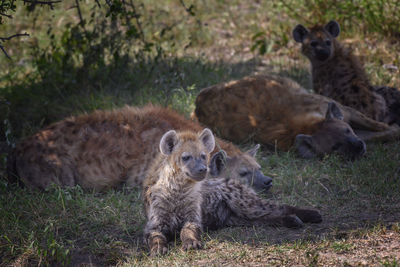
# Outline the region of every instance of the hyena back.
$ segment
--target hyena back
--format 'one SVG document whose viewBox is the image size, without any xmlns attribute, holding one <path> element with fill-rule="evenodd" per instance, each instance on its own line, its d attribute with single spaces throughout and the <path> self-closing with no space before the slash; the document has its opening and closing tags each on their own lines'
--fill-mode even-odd
<svg viewBox="0 0 400 267">
<path fill-rule="evenodd" d="M 109 111 L 96 111 L 92 113 L 68 118 L 51 125 L 19 143 L 9 158 L 8 165 L 9 178 L 17 176 L 27 187 L 43 189 L 53 184 L 64 186 L 80 185 L 84 188 L 99 190 L 117 187 L 124 183 L 129 187 L 140 186 L 154 157 L 158 154 L 158 144 L 162 134 L 171 129 L 200 131 L 202 127 L 198 124 L 185 118 L 173 110 L 155 106 L 150 105 L 140 108 L 126 106 L 126 107 Z M 230 143 L 217 139 L 217 145 L 214 154 L 220 148 L 226 150 L 230 156 L 248 158 L 248 153 L 241 152 L 237 147 Z M 259 176 L 260 189 L 269 188 L 271 179 L 266 176 Z M 254 172 L 259 166 L 253 157 L 253 161 L 246 161 L 244 167 Z"/>
</svg>

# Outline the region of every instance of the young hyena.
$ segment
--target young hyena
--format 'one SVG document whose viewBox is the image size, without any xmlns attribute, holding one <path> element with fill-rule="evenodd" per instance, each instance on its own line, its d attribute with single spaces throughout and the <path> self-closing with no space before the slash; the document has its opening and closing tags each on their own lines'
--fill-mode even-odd
<svg viewBox="0 0 400 267">
<path fill-rule="evenodd" d="M 170 131 L 163 136 L 160 142 L 161 154 L 154 163 L 143 185 L 144 204 L 148 221 L 144 233 L 152 255 L 163 254 L 167 252 L 167 241 L 179 230 L 184 249 L 197 248 L 201 247 L 200 235 L 203 228 L 216 229 L 227 226 L 264 224 L 271 225 L 283 225 L 289 227 L 301 227 L 304 222 L 321 223 L 321 216 L 317 211 L 276 204 L 258 197 L 254 190 L 235 179 L 222 177 L 232 172 L 226 172 L 230 168 L 235 168 L 237 161 L 226 156 L 226 153 L 222 151 L 215 154 L 210 161 L 210 173 L 218 178 L 211 178 L 205 179 L 204 165 L 214 144 L 211 131 L 206 128 L 202 133 L 198 134 L 188 132 L 178 133 Z"/>
<path fill-rule="evenodd" d="M 340 32 L 340 25 L 335 21 L 331 21 L 324 26 L 317 25 L 309 29 L 300 24 L 295 27 L 293 31 L 293 36 L 296 42 L 302 43 L 302 53 L 311 61 L 312 73 L 313 89 L 318 93 L 331 98 L 345 105 L 353 108 L 376 120 L 391 123 L 399 123 L 400 91 L 394 88 L 386 87 L 374 88 L 370 83 L 363 67 L 359 60 L 352 52 L 349 48 L 345 48 L 336 38 Z"/>
<path fill-rule="evenodd" d="M 159 140 L 166 131 L 173 129 L 198 131 L 203 128 L 199 124 L 189 120 L 171 109 L 148 105 L 141 108 L 127 106 L 123 108 L 107 111 L 96 111 L 92 113 L 68 118 L 50 125 L 32 136 L 17 144 L 16 148 L 9 158 L 8 163 L 9 178 L 19 177 L 27 187 L 43 189 L 53 184 L 64 186 L 72 186 L 79 185 L 83 188 L 101 190 L 112 188 L 125 184 L 129 187 L 140 186 L 154 157 L 158 154 L 158 148 Z M 260 173 L 260 167 L 254 157 L 254 149 L 247 152 L 242 152 L 232 144 L 216 138 L 217 145 L 214 153 L 221 148 L 227 151 L 230 156 L 238 158 L 245 169 L 258 179 L 249 179 L 246 183 L 251 184 L 259 190 L 269 189 L 272 179 Z"/>
<path fill-rule="evenodd" d="M 158 157 L 153 163 L 143 184 L 143 190 L 144 204 L 147 220 L 144 232 L 145 238 L 150 248 L 151 255 L 159 254 L 163 254 L 167 252 L 167 240 L 173 236 L 176 232 L 180 231 L 180 237 L 182 241 L 184 249 L 196 249 L 201 247 L 200 236 L 202 229 L 202 221 L 201 206 L 202 202 L 201 189 L 201 181 L 206 177 L 208 160 L 211 152 L 214 150 L 215 142 L 212 132 L 208 129 L 204 129 L 199 135 L 193 132 L 178 132 L 172 130 L 165 133 L 161 139 L 159 147 L 161 152 Z"/>
</svg>

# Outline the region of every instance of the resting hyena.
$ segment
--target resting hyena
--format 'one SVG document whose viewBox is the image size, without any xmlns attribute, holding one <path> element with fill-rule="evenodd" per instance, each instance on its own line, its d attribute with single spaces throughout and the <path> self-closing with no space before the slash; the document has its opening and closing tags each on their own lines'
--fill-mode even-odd
<svg viewBox="0 0 400 267">
<path fill-rule="evenodd" d="M 312 73 L 313 89 L 318 93 L 331 98 L 345 105 L 353 108 L 376 120 L 391 123 L 399 123 L 400 91 L 394 88 L 386 87 L 380 87 L 376 88 L 371 86 L 364 69 L 358 58 L 354 56 L 351 50 L 343 46 L 336 38 L 340 32 L 339 24 L 335 21 L 331 21 L 324 26 L 318 25 L 308 29 L 301 25 L 297 25 L 293 31 L 293 36 L 296 42 L 302 43 L 302 53 L 311 61 Z"/>
<path fill-rule="evenodd" d="M 362 130 L 366 140 L 378 138 L 385 139 L 395 138 L 400 134 L 398 130 L 390 128 L 387 124 L 375 121 L 353 109 L 342 105 L 324 96 L 312 94 L 290 79 L 269 75 L 258 75 L 246 77 L 240 80 L 219 84 L 203 89 L 196 99 L 195 115 L 199 121 L 228 140 L 242 142 L 249 139 L 253 139 L 257 142 L 281 149 L 286 150 L 295 145 L 301 156 L 306 157 L 320 156 L 335 152 L 352 157 L 363 155 L 365 151 L 365 142 L 354 133 L 352 127 L 358 131 Z"/>
<path fill-rule="evenodd" d="M 197 131 L 202 128 L 199 124 L 189 120 L 172 110 L 155 106 L 149 105 L 142 108 L 126 107 L 109 111 L 96 111 L 92 113 L 68 118 L 51 125 L 19 143 L 9 159 L 8 166 L 9 177 L 19 176 L 25 185 L 31 188 L 46 188 L 52 183 L 63 186 L 70 186 L 79 185 L 84 188 L 100 190 L 112 187 L 116 187 L 123 183 L 129 186 L 136 186 L 141 185 L 151 162 L 158 152 L 158 144 L 162 134 L 171 129 Z M 217 147 L 227 151 L 229 155 L 241 159 L 243 167 L 252 173 L 257 179 L 253 184 L 260 189 L 270 188 L 271 179 L 259 172 L 259 165 L 251 154 L 255 151 L 242 152 L 233 144 L 217 139 Z"/>
<path fill-rule="evenodd" d="M 247 187 L 229 175 L 226 170 L 230 168 L 235 168 L 235 160 L 226 156 L 225 151 L 220 151 L 212 156 L 209 166 L 211 176 L 218 178 L 210 178 L 205 180 L 202 185 L 202 195 L 203 199 L 202 206 L 203 226 L 209 229 L 217 229 L 222 227 L 231 226 L 245 225 L 249 226 L 254 225 L 282 225 L 288 227 L 300 227 L 305 223 L 318 223 L 322 221 L 322 218 L 318 211 L 308 209 L 304 209 L 287 205 L 281 205 L 259 197 L 252 188 Z"/>
<path fill-rule="evenodd" d="M 145 210 L 148 221 L 144 233 L 152 255 L 163 253 L 167 253 L 167 242 L 176 232 L 180 232 L 180 236 L 184 249 L 196 249 L 201 247 L 200 235 L 203 228 L 209 228 L 214 229 L 226 226 L 264 224 L 283 225 L 289 227 L 301 227 L 303 222 L 321 222 L 321 216 L 317 211 L 302 209 L 284 205 L 278 205 L 258 197 L 252 189 L 234 179 L 218 178 L 205 179 L 205 164 L 214 145 L 211 131 L 206 129 L 199 134 L 191 132 L 181 132 L 169 131 L 162 138 L 160 142 L 160 155 L 154 162 L 143 184 L 143 193 Z M 225 157 L 225 152 L 217 152 L 212 158 L 210 168 L 215 176 L 226 175 L 226 169 L 235 167 L 236 161 Z"/>
</svg>

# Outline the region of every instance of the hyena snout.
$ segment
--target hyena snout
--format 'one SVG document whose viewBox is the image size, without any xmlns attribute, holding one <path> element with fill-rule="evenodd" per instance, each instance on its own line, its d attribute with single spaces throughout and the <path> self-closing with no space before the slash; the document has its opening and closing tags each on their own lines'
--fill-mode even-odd
<svg viewBox="0 0 400 267">
<path fill-rule="evenodd" d="M 318 48 L 314 48 L 316 49 L 314 50 L 316 58 L 320 61 L 324 61 L 328 59 L 329 58 L 331 53 L 330 49 L 322 47 Z"/>
<path fill-rule="evenodd" d="M 256 171 L 254 174 L 254 179 L 253 184 L 257 192 L 258 191 L 267 191 L 272 187 L 272 183 L 273 179 L 270 177 L 265 175 L 260 171 Z"/>
<path fill-rule="evenodd" d="M 352 137 L 351 137 L 347 139 L 348 149 L 350 152 L 351 156 L 357 157 L 360 156 L 364 155 L 366 151 L 366 146 L 365 142 L 358 138 Z"/>
<path fill-rule="evenodd" d="M 204 161 L 200 159 L 201 160 L 193 160 L 192 164 L 189 165 L 187 169 L 187 175 L 193 179 L 199 181 L 205 178 L 207 173 L 207 166 Z"/>
</svg>

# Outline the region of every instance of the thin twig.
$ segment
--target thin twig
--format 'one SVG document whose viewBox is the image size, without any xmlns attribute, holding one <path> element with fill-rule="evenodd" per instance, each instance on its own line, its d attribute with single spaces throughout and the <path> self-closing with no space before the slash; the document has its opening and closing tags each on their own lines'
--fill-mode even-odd
<svg viewBox="0 0 400 267">
<path fill-rule="evenodd" d="M 62 2 L 62 0 L 49 1 L 45 1 L 31 0 L 22 0 L 26 3 L 38 4 L 43 5 L 52 5 L 56 3 Z"/>
<path fill-rule="evenodd" d="M 7 53 L 2 45 L 0 45 L 0 49 L 1 49 L 8 59 L 12 59 L 11 58 Z"/>
<path fill-rule="evenodd" d="M 135 5 L 133 4 L 132 0 L 130 0 L 130 6 L 132 7 L 134 14 L 135 19 L 140 33 L 140 37 L 143 43 L 146 43 L 144 35 L 144 30 L 143 32 L 142 26 L 140 21 L 140 17 L 137 12 L 136 9 Z"/>
<path fill-rule="evenodd" d="M 76 4 L 76 7 L 78 11 L 79 19 L 80 17 L 80 23 L 78 23 L 82 25 L 80 26 L 84 26 L 83 21 L 83 19 L 79 3 L 79 0 L 75 0 Z"/>
<path fill-rule="evenodd" d="M 181 5 L 183 6 L 187 13 L 188 13 L 193 16 L 196 14 L 192 11 L 193 5 L 189 6 L 189 8 L 187 8 L 183 0 L 180 0 Z"/>
<path fill-rule="evenodd" d="M 0 12 L 0 16 L 4 16 L 8 18 L 12 19 L 12 16 L 7 14 L 1 13 Z"/>
<path fill-rule="evenodd" d="M 27 33 L 23 33 L 21 34 L 15 34 L 8 37 L 0 37 L 0 41 L 5 42 L 3 41 L 7 41 L 15 37 L 28 36 L 30 35 Z"/>
</svg>

